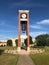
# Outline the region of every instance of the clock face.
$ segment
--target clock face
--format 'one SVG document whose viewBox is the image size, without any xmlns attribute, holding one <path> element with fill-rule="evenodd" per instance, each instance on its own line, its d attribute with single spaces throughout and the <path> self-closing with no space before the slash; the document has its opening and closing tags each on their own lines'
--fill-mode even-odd
<svg viewBox="0 0 49 65">
<path fill-rule="evenodd" d="M 26 14 L 22 14 L 21 16 L 24 20 L 26 18 Z"/>
</svg>

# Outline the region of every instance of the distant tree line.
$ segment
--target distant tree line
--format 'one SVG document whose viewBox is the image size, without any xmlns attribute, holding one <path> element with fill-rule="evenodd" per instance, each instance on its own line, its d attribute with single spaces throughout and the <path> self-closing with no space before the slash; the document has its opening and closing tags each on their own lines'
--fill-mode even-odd
<svg viewBox="0 0 49 65">
<path fill-rule="evenodd" d="M 49 46 L 49 34 L 44 34 L 40 35 L 35 38 L 36 40 L 36 45 L 39 46 Z"/>
<path fill-rule="evenodd" d="M 12 46 L 12 40 L 8 40 L 7 42 L 7 46 Z M 28 43 L 33 44 L 32 37 L 30 35 L 29 38 L 30 42 Z M 15 40 L 16 46 L 18 46 L 18 39 Z M 24 42 L 27 47 L 27 39 L 25 39 Z"/>
<path fill-rule="evenodd" d="M 12 40 L 8 40 L 7 42 L 7 46 L 12 46 L 13 44 L 12 45 Z M 18 39 L 15 40 L 16 46 L 18 46 Z"/>
<path fill-rule="evenodd" d="M 7 46 L 12 46 L 12 40 L 8 40 L 7 42 Z"/>
</svg>

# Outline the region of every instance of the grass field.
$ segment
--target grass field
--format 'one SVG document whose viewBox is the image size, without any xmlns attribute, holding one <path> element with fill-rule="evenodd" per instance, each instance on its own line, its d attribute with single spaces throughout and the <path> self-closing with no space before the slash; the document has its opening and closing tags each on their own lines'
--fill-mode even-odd
<svg viewBox="0 0 49 65">
<path fill-rule="evenodd" d="M 45 52 L 40 54 L 30 54 L 30 56 L 36 65 L 49 65 L 49 47 L 46 47 L 42 49 L 45 49 Z"/>
<path fill-rule="evenodd" d="M 1 54 L 0 57 L 0 65 L 17 65 L 17 63 L 19 55 L 7 54 Z"/>
<path fill-rule="evenodd" d="M 0 50 L 13 50 L 17 49 L 17 47 L 7 46 L 3 46 L 5 47 L 0 47 Z"/>
</svg>

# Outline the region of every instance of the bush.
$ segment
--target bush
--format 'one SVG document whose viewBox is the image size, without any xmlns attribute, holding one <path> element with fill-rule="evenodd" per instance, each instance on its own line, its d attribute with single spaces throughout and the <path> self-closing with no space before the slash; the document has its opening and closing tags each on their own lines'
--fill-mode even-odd
<svg viewBox="0 0 49 65">
<path fill-rule="evenodd" d="M 7 46 L 12 46 L 12 40 L 8 40 L 7 42 Z"/>
<path fill-rule="evenodd" d="M 29 36 L 30 42 L 30 44 L 33 44 L 32 38 L 33 37 Z M 27 47 L 27 40 L 26 38 L 24 42 L 25 44 Z"/>
<path fill-rule="evenodd" d="M 49 35 L 47 34 L 43 34 L 41 35 L 40 35 L 35 38 L 36 40 L 37 47 L 38 46 L 49 46 Z"/>
<path fill-rule="evenodd" d="M 18 39 L 15 40 L 16 46 L 18 46 Z"/>
</svg>

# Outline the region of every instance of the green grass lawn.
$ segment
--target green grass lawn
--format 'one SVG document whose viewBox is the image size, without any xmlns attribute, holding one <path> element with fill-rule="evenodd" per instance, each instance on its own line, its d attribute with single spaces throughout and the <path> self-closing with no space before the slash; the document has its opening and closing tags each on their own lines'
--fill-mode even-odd
<svg viewBox="0 0 49 65">
<path fill-rule="evenodd" d="M 17 48 L 18 47 L 7 46 L 3 46 L 5 47 L 0 47 L 0 50 L 16 50 Z"/>
<path fill-rule="evenodd" d="M 17 65 L 17 63 L 19 55 L 15 54 L 17 55 L 9 54 L 1 54 L 0 57 L 0 65 Z"/>
<path fill-rule="evenodd" d="M 36 65 L 49 65 L 49 47 L 45 47 L 44 50 L 45 48 L 45 52 L 40 54 L 30 54 L 30 56 Z"/>
<path fill-rule="evenodd" d="M 31 50 L 36 49 L 45 49 L 45 47 L 43 46 L 36 46 L 34 47 L 30 47 Z"/>
</svg>

